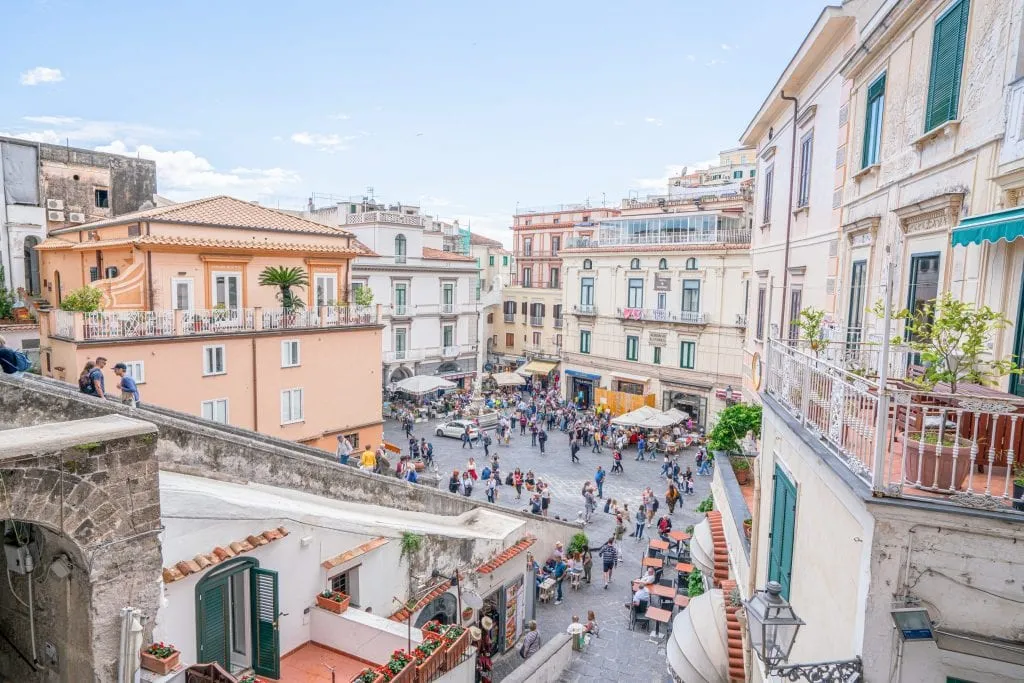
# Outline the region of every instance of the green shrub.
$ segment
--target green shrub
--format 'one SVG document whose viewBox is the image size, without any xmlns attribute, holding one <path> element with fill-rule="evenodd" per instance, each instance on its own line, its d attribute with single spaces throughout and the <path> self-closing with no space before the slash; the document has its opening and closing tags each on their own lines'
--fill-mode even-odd
<svg viewBox="0 0 1024 683">
<path fill-rule="evenodd" d="M 689 575 L 688 580 L 687 591 L 688 597 L 693 598 L 701 595 L 705 592 L 701 570 L 695 568 Z"/>
<path fill-rule="evenodd" d="M 63 296 L 60 306 L 61 310 L 80 312 L 94 312 L 100 310 L 103 294 L 100 289 L 87 285 L 69 292 Z"/>
<path fill-rule="evenodd" d="M 738 441 L 745 436 L 748 431 L 752 431 L 755 437 L 759 437 L 761 432 L 762 408 L 758 405 L 739 403 L 726 408 L 718 414 L 718 420 L 709 435 L 708 444 L 709 451 L 723 451 L 729 453 L 740 453 L 741 449 Z"/>
<path fill-rule="evenodd" d="M 355 287 L 353 296 L 354 302 L 357 306 L 368 306 L 372 304 L 374 299 L 374 294 L 371 288 L 364 285 L 364 286 Z"/>
<path fill-rule="evenodd" d="M 589 540 L 586 534 L 579 532 L 572 536 L 568 548 L 568 554 L 574 554 L 581 553 L 589 547 Z"/>
<path fill-rule="evenodd" d="M 714 503 L 713 496 L 709 494 L 706 498 L 699 503 L 696 509 L 697 512 L 701 513 L 705 513 L 714 510 Z"/>
</svg>

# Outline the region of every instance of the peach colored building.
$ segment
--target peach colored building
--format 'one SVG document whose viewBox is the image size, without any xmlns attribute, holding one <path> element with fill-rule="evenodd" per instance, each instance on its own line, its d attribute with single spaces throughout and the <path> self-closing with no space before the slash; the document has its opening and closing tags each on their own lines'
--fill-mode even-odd
<svg viewBox="0 0 1024 683">
<path fill-rule="evenodd" d="M 221 196 L 143 211 L 57 231 L 39 247 L 41 269 L 54 284 L 50 302 L 57 307 L 69 291 L 88 283 L 104 292 L 102 310 L 91 314 L 54 310 L 41 319 L 41 373 L 74 383 L 86 361 L 102 356 L 108 359 L 105 376 L 108 393 L 117 394 L 113 363 L 125 362 L 139 386 L 142 401 L 331 450 L 338 434 L 347 434 L 360 444 L 378 444 L 382 436 L 380 380 L 381 327 L 376 307 L 360 308 L 349 304 L 351 258 L 369 253 L 350 232 L 232 198 Z M 259 275 L 268 266 L 301 267 L 311 283 L 299 293 L 307 308 L 289 314 L 280 310 L 275 287 L 259 286 Z M 379 362 L 352 364 L 348 359 L 377 357 Z"/>
</svg>

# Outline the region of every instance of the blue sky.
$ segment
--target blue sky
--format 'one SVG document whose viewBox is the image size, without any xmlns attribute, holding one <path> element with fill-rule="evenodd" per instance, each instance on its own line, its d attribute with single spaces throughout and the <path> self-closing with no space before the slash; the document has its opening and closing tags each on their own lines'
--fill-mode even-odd
<svg viewBox="0 0 1024 683">
<path fill-rule="evenodd" d="M 301 208 L 311 192 L 358 196 L 372 186 L 378 199 L 415 203 L 442 217 L 471 221 L 474 229 L 502 238 L 515 208 L 587 200 L 615 204 L 632 189 L 656 193 L 669 168 L 709 160 L 736 141 L 824 5 L 823 0 L 746 0 L 520 1 L 227 2 L 128 3 L 21 0 L 4 8 L 4 46 L 0 58 L 0 133 L 136 154 L 157 159 L 160 193 L 179 200 L 222 192 L 287 208 Z"/>
</svg>

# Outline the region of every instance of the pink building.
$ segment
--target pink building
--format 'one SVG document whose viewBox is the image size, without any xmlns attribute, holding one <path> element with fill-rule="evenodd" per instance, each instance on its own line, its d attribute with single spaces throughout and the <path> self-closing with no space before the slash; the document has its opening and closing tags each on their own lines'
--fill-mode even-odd
<svg viewBox="0 0 1024 683">
<path fill-rule="evenodd" d="M 117 394 L 113 364 L 124 361 L 139 387 L 142 401 L 326 449 L 334 449 L 337 434 L 347 434 L 356 445 L 379 444 L 382 437 L 380 378 L 381 328 L 377 306 L 358 307 L 350 303 L 350 261 L 369 252 L 350 232 L 235 199 L 222 196 L 137 212 L 102 221 L 56 230 L 39 248 L 45 296 L 56 307 L 69 292 L 88 283 L 104 292 L 102 310 L 90 313 L 53 310 L 41 319 L 41 373 L 74 383 L 86 361 L 106 357 L 105 384 L 112 396 Z M 282 312 L 275 287 L 259 286 L 260 273 L 269 266 L 299 267 L 308 275 L 309 285 L 297 292 L 306 305 L 301 311 Z M 352 358 L 377 361 L 351 363 Z"/>
</svg>

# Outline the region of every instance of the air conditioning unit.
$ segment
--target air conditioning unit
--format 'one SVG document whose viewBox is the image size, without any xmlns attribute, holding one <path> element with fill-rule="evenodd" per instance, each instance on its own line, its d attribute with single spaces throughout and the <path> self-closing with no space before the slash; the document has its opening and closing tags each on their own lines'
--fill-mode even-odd
<svg viewBox="0 0 1024 683">
<path fill-rule="evenodd" d="M 48 221 L 53 222 L 64 222 L 64 215 L 63 211 L 53 210 L 48 210 L 47 215 Z"/>
<path fill-rule="evenodd" d="M 85 214 L 80 212 L 73 212 L 69 214 L 69 221 L 72 223 L 84 223 L 86 219 Z"/>
<path fill-rule="evenodd" d="M 64 207 L 63 201 L 58 199 L 47 199 L 46 201 L 48 210 L 53 210 L 62 211 Z"/>
</svg>

